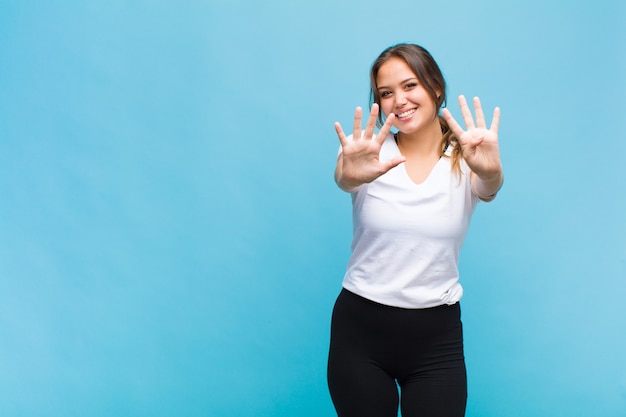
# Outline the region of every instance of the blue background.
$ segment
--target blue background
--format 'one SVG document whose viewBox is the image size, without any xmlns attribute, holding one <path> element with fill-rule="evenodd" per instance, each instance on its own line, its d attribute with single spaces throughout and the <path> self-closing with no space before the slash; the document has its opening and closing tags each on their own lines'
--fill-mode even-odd
<svg viewBox="0 0 626 417">
<path fill-rule="evenodd" d="M 463 312 L 469 380 L 468 416 L 626 416 L 626 184 L 624 123 L 626 87 L 626 4 L 622 1 L 451 1 L 445 2 L 305 1 L 32 1 L 0 0 L 0 416 L 332 416 L 333 410 L 324 381 L 330 316 L 348 257 L 351 234 L 350 200 L 331 180 L 338 146 L 333 121 L 349 126 L 355 105 L 367 106 L 369 65 L 383 48 L 403 40 L 424 45 L 433 53 L 447 77 L 450 109 L 458 117 L 457 94 L 479 95 L 486 107 L 502 106 L 500 138 L 507 183 L 495 203 L 479 205 L 462 254 Z"/>
</svg>

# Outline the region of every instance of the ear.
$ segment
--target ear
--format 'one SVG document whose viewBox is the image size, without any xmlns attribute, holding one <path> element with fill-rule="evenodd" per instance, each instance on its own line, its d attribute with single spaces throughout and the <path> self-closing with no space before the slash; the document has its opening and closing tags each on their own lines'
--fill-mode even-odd
<svg viewBox="0 0 626 417">
<path fill-rule="evenodd" d="M 446 103 L 446 97 L 444 97 L 442 91 L 440 90 L 435 90 L 436 95 L 436 99 L 435 103 L 439 105 L 439 108 L 445 107 Z"/>
</svg>

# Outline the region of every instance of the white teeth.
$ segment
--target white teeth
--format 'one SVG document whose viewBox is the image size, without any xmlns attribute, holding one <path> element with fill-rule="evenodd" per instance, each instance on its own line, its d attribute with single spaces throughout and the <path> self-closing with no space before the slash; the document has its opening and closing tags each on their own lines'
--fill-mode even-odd
<svg viewBox="0 0 626 417">
<path fill-rule="evenodd" d="M 416 110 L 414 109 L 401 113 L 397 114 L 397 117 L 402 118 L 407 117 L 413 114 Z"/>
</svg>

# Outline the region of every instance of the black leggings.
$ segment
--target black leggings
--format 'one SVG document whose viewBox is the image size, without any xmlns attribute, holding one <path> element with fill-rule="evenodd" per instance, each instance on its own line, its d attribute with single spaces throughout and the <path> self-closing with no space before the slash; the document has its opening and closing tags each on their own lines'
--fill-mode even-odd
<svg viewBox="0 0 626 417">
<path fill-rule="evenodd" d="M 459 304 L 423 309 L 405 309 L 379 304 L 342 289 L 333 310 L 328 368 L 328 386 L 338 417 L 397 417 L 399 404 L 403 417 L 461 417 L 465 414 L 467 387 Z"/>
</svg>

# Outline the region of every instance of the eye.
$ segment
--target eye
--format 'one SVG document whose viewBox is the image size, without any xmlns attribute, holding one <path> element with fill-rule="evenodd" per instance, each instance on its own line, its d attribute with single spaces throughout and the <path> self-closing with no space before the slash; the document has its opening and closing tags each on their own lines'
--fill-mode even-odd
<svg viewBox="0 0 626 417">
<path fill-rule="evenodd" d="M 384 91 L 380 93 L 381 98 L 385 98 L 390 96 L 391 95 L 391 91 Z"/>
<path fill-rule="evenodd" d="M 405 85 L 405 89 L 411 89 L 417 87 L 418 84 L 415 82 L 410 82 Z"/>
</svg>

